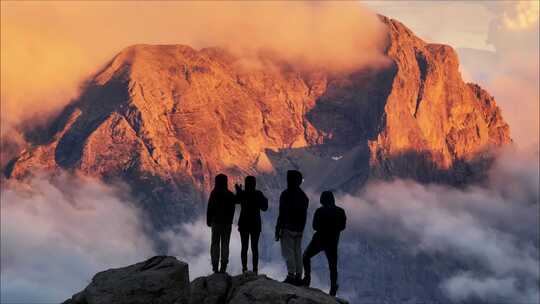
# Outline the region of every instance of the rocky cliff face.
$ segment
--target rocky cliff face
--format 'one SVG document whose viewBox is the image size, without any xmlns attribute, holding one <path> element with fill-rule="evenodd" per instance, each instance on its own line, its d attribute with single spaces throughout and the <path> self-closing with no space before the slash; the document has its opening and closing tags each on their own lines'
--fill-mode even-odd
<svg viewBox="0 0 540 304">
<path fill-rule="evenodd" d="M 464 83 L 459 72 L 458 56 L 450 46 L 437 44 L 427 44 L 418 38 L 399 22 L 382 18 L 390 29 L 390 43 L 387 53 L 394 63 L 397 70 L 392 82 L 392 89 L 386 101 L 384 125 L 377 137 L 369 141 L 371 155 L 370 162 L 373 175 L 380 177 L 395 175 L 415 178 L 421 181 L 430 181 L 449 180 L 454 183 L 467 182 L 475 169 L 482 165 L 482 159 L 488 149 L 511 142 L 508 125 L 504 121 L 493 97 L 477 85 Z"/>
<path fill-rule="evenodd" d="M 283 172 L 291 167 L 304 170 L 307 186 L 315 189 L 330 188 L 355 192 L 370 178 L 408 177 L 427 182 L 435 181 L 458 184 L 477 179 L 485 165 L 486 154 L 491 148 L 510 143 L 509 130 L 493 98 L 477 85 L 464 83 L 460 76 L 457 55 L 450 46 L 425 43 L 399 22 L 381 17 L 388 28 L 387 65 L 343 73 L 299 69 L 268 54 L 259 54 L 260 68 L 248 68 L 225 50 L 214 48 L 197 50 L 181 45 L 137 45 L 126 48 L 90 81 L 81 97 L 66 108 L 49 129 L 28 135 L 32 145 L 7 167 L 6 174 L 11 178 L 22 179 L 39 171 L 55 172 L 61 169 L 110 180 L 121 180 L 129 184 L 137 197 L 152 214 L 155 222 L 165 224 L 178 221 L 178 214 L 187 217 L 194 215 L 212 184 L 214 175 L 222 171 L 236 180 L 248 174 L 259 176 L 259 183 L 264 190 L 276 190 L 283 186 Z"/>
</svg>

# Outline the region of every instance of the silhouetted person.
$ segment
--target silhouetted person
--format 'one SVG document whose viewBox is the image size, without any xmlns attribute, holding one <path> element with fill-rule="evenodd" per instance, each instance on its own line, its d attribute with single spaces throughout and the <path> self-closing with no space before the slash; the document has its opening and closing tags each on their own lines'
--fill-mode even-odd
<svg viewBox="0 0 540 304">
<path fill-rule="evenodd" d="M 303 260 L 305 275 L 302 284 L 309 287 L 311 280 L 311 270 L 310 259 L 322 251 L 324 251 L 328 261 L 330 273 L 331 286 L 330 295 L 335 296 L 338 288 L 337 282 L 338 272 L 337 274 L 338 247 L 340 232 L 344 230 L 346 226 L 346 218 L 345 211 L 341 208 L 336 206 L 334 197 L 332 191 L 325 191 L 321 194 L 320 201 L 322 206 L 316 210 L 313 220 L 313 227 L 315 233 L 311 241 L 307 247 L 303 255 Z"/>
<path fill-rule="evenodd" d="M 302 257 L 301 248 L 303 231 L 305 227 L 309 200 L 305 193 L 300 187 L 303 180 L 302 175 L 299 171 L 293 170 L 287 171 L 287 189 L 281 193 L 279 207 L 279 213 L 276 226 L 275 239 L 277 241 L 281 240 L 281 244 L 282 254 L 286 262 L 288 273 L 287 277 L 283 282 L 297 285 L 301 283 L 302 267 Z"/>
<path fill-rule="evenodd" d="M 231 227 L 233 220 L 235 210 L 236 198 L 234 194 L 228 190 L 228 180 L 227 176 L 223 174 L 220 174 L 215 177 L 215 186 L 210 195 L 208 203 L 207 216 L 207 225 L 212 228 L 211 233 L 211 255 L 212 267 L 214 272 L 226 272 L 229 255 L 229 246 L 231 231 Z M 221 257 L 221 268 L 218 268 L 220 259 Z"/>
<path fill-rule="evenodd" d="M 258 273 L 258 260 L 259 256 L 258 249 L 258 242 L 262 227 L 260 211 L 266 211 L 268 208 L 268 201 L 262 192 L 256 189 L 256 180 L 254 176 L 247 176 L 245 179 L 245 188 L 243 191 L 240 185 L 235 185 L 237 196 L 237 202 L 241 204 L 241 210 L 238 222 L 238 228 L 241 238 L 241 251 L 242 273 L 247 272 L 247 257 L 249 242 L 251 237 L 251 247 L 253 268 L 253 272 Z"/>
</svg>

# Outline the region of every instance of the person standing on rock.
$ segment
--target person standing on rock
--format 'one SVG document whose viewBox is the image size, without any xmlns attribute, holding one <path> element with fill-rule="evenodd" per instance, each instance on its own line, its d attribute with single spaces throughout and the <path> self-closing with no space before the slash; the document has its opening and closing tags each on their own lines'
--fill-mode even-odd
<svg viewBox="0 0 540 304">
<path fill-rule="evenodd" d="M 268 200 L 261 191 L 256 190 L 256 178 L 253 176 L 247 176 L 245 179 L 245 188 L 243 191 L 240 185 L 235 185 L 238 200 L 237 202 L 241 204 L 241 210 L 238 222 L 238 229 L 240 233 L 241 241 L 241 253 L 242 271 L 243 273 L 247 272 L 247 256 L 250 237 L 251 239 L 251 245 L 253 272 L 257 274 L 258 272 L 258 246 L 259 238 L 262 228 L 260 211 L 266 211 L 268 208 Z"/>
<path fill-rule="evenodd" d="M 222 174 L 218 174 L 215 178 L 215 185 L 210 194 L 207 210 L 207 224 L 211 229 L 211 246 L 210 251 L 213 271 L 224 273 L 226 272 L 229 256 L 229 246 L 232 224 L 235 211 L 235 206 L 237 202 L 237 198 L 232 192 L 228 190 L 228 179 L 226 175 Z M 218 267 L 221 259 L 221 268 Z"/>
<path fill-rule="evenodd" d="M 343 209 L 335 205 L 334 194 L 330 191 L 325 191 L 321 193 L 320 202 L 322 206 L 316 210 L 313 220 L 313 227 L 315 233 L 311 241 L 307 247 L 303 255 L 303 263 L 305 272 L 305 276 L 301 284 L 309 287 L 311 280 L 311 266 L 310 261 L 312 257 L 323 251 L 327 258 L 329 266 L 331 284 L 330 295 L 335 296 L 338 288 L 337 281 L 338 275 L 337 271 L 338 251 L 338 246 L 340 234 L 346 227 L 346 215 Z"/>
<path fill-rule="evenodd" d="M 302 174 L 296 170 L 289 170 L 287 173 L 287 189 L 281 193 L 279 205 L 279 212 L 275 232 L 275 241 L 281 241 L 281 246 L 282 254 L 286 262 L 288 274 L 284 282 L 296 285 L 301 284 L 302 268 L 302 237 L 306 222 L 309 199 L 300 186 L 303 180 Z"/>
</svg>

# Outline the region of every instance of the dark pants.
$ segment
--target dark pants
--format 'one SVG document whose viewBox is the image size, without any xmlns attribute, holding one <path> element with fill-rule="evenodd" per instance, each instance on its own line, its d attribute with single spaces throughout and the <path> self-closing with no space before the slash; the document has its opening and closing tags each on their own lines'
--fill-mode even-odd
<svg viewBox="0 0 540 304">
<path fill-rule="evenodd" d="M 338 248 L 339 236 L 321 236 L 316 233 L 304 252 L 303 257 L 303 264 L 306 277 L 311 275 L 311 266 L 310 261 L 312 257 L 323 251 L 327 257 L 329 268 L 330 274 L 331 286 L 336 286 L 337 282 L 338 273 L 337 272 L 338 252 Z"/>
<path fill-rule="evenodd" d="M 224 271 L 227 267 L 229 255 L 229 246 L 231 231 L 231 225 L 217 224 L 213 224 L 211 231 L 211 246 L 210 250 L 211 255 L 212 267 L 215 272 L 217 272 L 219 268 L 218 269 L 220 259 L 221 257 L 221 266 Z"/>
<path fill-rule="evenodd" d="M 241 252 L 242 270 L 247 270 L 247 257 L 249 242 L 250 237 L 251 239 L 251 249 L 252 255 L 253 271 L 258 271 L 258 261 L 259 257 L 258 246 L 260 231 L 240 231 L 241 241 Z"/>
</svg>

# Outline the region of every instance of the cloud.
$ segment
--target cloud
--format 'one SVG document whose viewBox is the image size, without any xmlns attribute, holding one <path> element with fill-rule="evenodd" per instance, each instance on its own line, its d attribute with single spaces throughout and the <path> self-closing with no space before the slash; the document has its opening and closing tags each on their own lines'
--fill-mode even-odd
<svg viewBox="0 0 540 304">
<path fill-rule="evenodd" d="M 4 134 L 23 120 L 45 120 L 78 94 L 83 82 L 122 49 L 133 44 L 186 44 L 198 48 L 213 46 L 225 47 L 242 56 L 250 56 L 260 49 L 264 49 L 298 65 L 336 69 L 356 67 L 380 58 L 384 27 L 376 17 L 357 3 L 259 2 L 177 2 L 173 1 L 155 2 L 66 2 L 62 1 L 24 2 L 10 2 L 1 3 L 2 109 L 2 133 Z"/>
<path fill-rule="evenodd" d="M 439 185 L 423 185 L 410 181 L 400 180 L 370 183 L 359 196 L 337 195 L 337 200 L 346 210 L 349 221 L 346 235 L 381 236 L 406 245 L 406 251 L 398 254 L 423 253 L 443 259 L 462 261 L 467 268 L 456 268 L 440 281 L 440 288 L 454 301 L 474 299 L 520 303 L 538 299 L 540 229 L 538 175 L 539 166 L 537 150 L 527 152 L 510 150 L 501 152 L 486 184 L 460 189 Z M 137 262 L 155 254 L 153 242 L 146 234 L 145 219 L 127 195 L 128 191 L 120 185 L 106 185 L 90 178 L 65 175 L 53 178 L 43 176 L 30 180 L 28 184 L 10 181 L 2 189 L 1 282 L 2 302 L 42 302 L 61 301 L 83 288 L 96 272 Z M 183 223 L 158 235 L 161 244 L 166 244 L 169 254 L 189 263 L 191 279 L 211 273 L 209 250 L 210 242 L 210 231 L 202 217 L 194 221 Z M 264 231 L 260 243 L 260 272 L 279 280 L 286 276 L 286 268 L 280 253 L 279 243 L 272 241 L 274 212 L 263 215 Z M 241 271 L 239 234 L 234 225 L 231 237 L 229 272 L 235 274 Z M 326 259 L 320 254 L 314 262 L 314 286 L 327 291 L 328 283 Z M 341 247 L 342 255 L 345 249 L 348 256 L 353 256 L 359 239 L 343 237 Z M 349 270 L 357 271 L 359 264 L 342 261 L 340 265 L 343 280 Z M 355 290 L 343 289 L 341 295 L 353 299 L 357 297 Z M 308 222 L 305 233 L 304 246 L 308 243 L 312 233 Z M 317 195 L 312 193 L 312 207 L 317 207 Z"/>
<path fill-rule="evenodd" d="M 538 24 L 540 11 L 539 12 L 540 4 L 536 1 L 514 1 L 510 2 L 504 2 L 495 4 L 489 3 L 484 4 L 499 15 L 498 22 L 506 29 L 513 31 L 519 31 L 533 29 Z"/>
<path fill-rule="evenodd" d="M 457 301 L 463 301 L 472 297 L 496 302 L 501 299 L 510 299 L 514 303 L 536 303 L 539 298 L 538 292 L 533 286 L 529 286 L 530 289 L 523 291 L 519 289 L 515 278 L 509 277 L 498 278 L 488 277 L 480 278 L 469 272 L 465 272 L 452 277 L 443 283 L 443 289 Z"/>
<path fill-rule="evenodd" d="M 158 254 L 154 240 L 149 237 L 144 214 L 136 207 L 136 203 L 126 193 L 130 192 L 122 185 L 106 185 L 94 178 L 64 174 L 58 176 L 40 175 L 24 182 L 10 180 L 1 186 L 1 280 L 0 291 L 2 303 L 42 303 L 61 302 L 85 287 L 97 272 L 112 268 L 127 266 Z M 210 251 L 210 230 L 202 217 L 192 222 L 187 222 L 158 234 L 158 243 L 169 249 L 167 253 L 189 263 L 191 279 L 211 274 Z M 274 242 L 269 233 L 261 237 L 261 251 L 260 272 L 278 280 L 286 276 L 285 265 L 279 253 L 279 243 Z M 234 225 L 231 235 L 229 273 L 241 274 L 240 251 L 241 245 L 238 231 Z M 325 287 L 318 278 L 314 277 L 315 286 Z"/>
<path fill-rule="evenodd" d="M 537 283 L 540 278 L 539 231 L 540 227 L 539 176 L 538 151 L 529 152 L 503 151 L 490 174 L 489 184 L 482 186 L 471 186 L 465 189 L 450 188 L 442 185 L 423 185 L 410 181 L 376 182 L 368 185 L 362 195 L 357 197 L 347 195 L 340 197 L 351 219 L 353 229 L 402 241 L 414 252 L 443 255 L 449 258 L 461 260 L 472 268 L 467 273 L 457 272 L 441 282 L 441 287 L 453 301 L 478 298 L 488 301 L 522 303 L 538 302 L 540 296 Z"/>
<path fill-rule="evenodd" d="M 1 303 L 43 303 L 60 302 L 86 286 L 94 273 L 113 267 L 126 266 L 153 255 L 152 243 L 145 235 L 143 222 L 140 212 L 127 202 L 118 189 L 88 178 L 61 176 L 54 178 L 43 176 L 31 180 L 28 184 L 12 183 L 2 185 L 1 202 Z"/>
<path fill-rule="evenodd" d="M 483 3 L 493 15 L 490 21 L 486 41 L 495 48 L 492 54 L 467 51 L 460 52 L 464 64 L 463 69 L 470 80 L 479 83 L 495 96 L 502 110 L 503 117 L 510 124 L 512 136 L 517 144 L 526 147 L 530 145 L 538 145 L 538 139 L 540 135 L 538 114 L 540 110 L 539 105 L 540 96 L 539 57 L 539 3 L 535 1 L 510 1 L 512 2 L 489 3 Z"/>
</svg>

